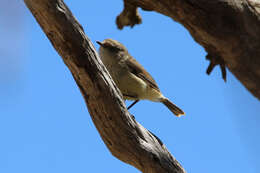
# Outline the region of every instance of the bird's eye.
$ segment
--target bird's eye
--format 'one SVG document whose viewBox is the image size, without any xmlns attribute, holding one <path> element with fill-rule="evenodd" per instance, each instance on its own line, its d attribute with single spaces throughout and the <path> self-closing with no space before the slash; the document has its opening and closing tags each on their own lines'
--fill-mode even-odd
<svg viewBox="0 0 260 173">
<path fill-rule="evenodd" d="M 110 51 L 117 52 L 121 50 L 119 47 L 111 46 L 108 47 L 108 48 Z"/>
<path fill-rule="evenodd" d="M 104 47 L 110 51 L 115 52 L 117 52 L 123 49 L 118 46 L 110 43 L 105 42 L 107 43 L 103 43 L 103 47 Z"/>
</svg>

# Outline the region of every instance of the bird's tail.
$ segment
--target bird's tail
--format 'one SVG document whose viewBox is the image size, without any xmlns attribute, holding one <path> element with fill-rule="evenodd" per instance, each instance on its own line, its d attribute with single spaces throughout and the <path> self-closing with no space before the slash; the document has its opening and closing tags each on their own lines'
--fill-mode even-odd
<svg viewBox="0 0 260 173">
<path fill-rule="evenodd" d="M 163 98 L 161 102 L 174 114 L 178 117 L 182 116 L 180 115 L 185 115 L 185 113 L 178 107 L 168 99 L 167 98 Z"/>
</svg>

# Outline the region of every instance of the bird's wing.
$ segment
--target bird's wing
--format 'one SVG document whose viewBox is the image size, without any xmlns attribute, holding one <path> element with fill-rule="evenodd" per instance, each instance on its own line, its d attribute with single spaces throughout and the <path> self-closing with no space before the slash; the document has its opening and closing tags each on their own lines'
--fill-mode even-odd
<svg viewBox="0 0 260 173">
<path fill-rule="evenodd" d="M 146 83 L 151 87 L 159 91 L 159 89 L 155 81 L 152 77 L 133 57 L 131 57 L 126 60 L 126 62 L 127 66 L 131 72 L 132 73 L 143 80 Z"/>
</svg>

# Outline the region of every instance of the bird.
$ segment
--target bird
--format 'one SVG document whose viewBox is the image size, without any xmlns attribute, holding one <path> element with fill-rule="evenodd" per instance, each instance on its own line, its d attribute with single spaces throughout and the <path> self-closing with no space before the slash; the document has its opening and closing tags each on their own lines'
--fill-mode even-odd
<svg viewBox="0 0 260 173">
<path fill-rule="evenodd" d="M 149 100 L 155 102 L 160 102 L 164 104 L 172 113 L 178 117 L 185 114 L 182 109 L 177 106 L 166 97 L 162 94 L 157 84 L 151 75 L 145 70 L 143 66 L 136 61 L 128 52 L 127 48 L 123 44 L 118 41 L 111 39 L 106 39 L 101 42 L 100 41 L 96 41 L 100 46 L 99 50 L 99 54 L 103 63 L 110 74 L 113 80 L 117 86 L 120 90 L 125 100 L 131 100 L 135 101 L 127 108 L 130 109 L 134 105 L 140 100 Z"/>
</svg>

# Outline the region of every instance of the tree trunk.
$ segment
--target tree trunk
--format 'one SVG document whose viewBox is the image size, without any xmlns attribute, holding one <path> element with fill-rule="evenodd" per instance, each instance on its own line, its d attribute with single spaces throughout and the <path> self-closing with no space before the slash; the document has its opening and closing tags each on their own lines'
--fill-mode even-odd
<svg viewBox="0 0 260 173">
<path fill-rule="evenodd" d="M 23 0 L 30 10 L 53 45 L 62 58 L 64 62 L 70 70 L 84 98 L 93 121 L 99 133 L 107 147 L 114 156 L 123 161 L 130 164 L 145 173 L 184 173 L 185 171 L 177 161 L 168 151 L 159 138 L 158 138 L 142 126 L 129 114 L 122 99 L 121 94 L 102 63 L 92 44 L 85 34 L 81 26 L 74 17 L 62 0 Z"/>
<path fill-rule="evenodd" d="M 133 26 L 142 22 L 137 10 L 137 6 L 145 10 L 154 11 L 170 17 L 184 26 L 198 43 L 203 46 L 208 53 L 207 57 L 211 62 L 207 72 L 209 74 L 216 64 L 220 64 L 224 80 L 225 78 L 225 66 L 229 69 L 254 96 L 260 99 L 260 0 L 124 0 L 124 10 L 117 18 L 117 25 L 119 30 L 128 25 Z"/>
</svg>

